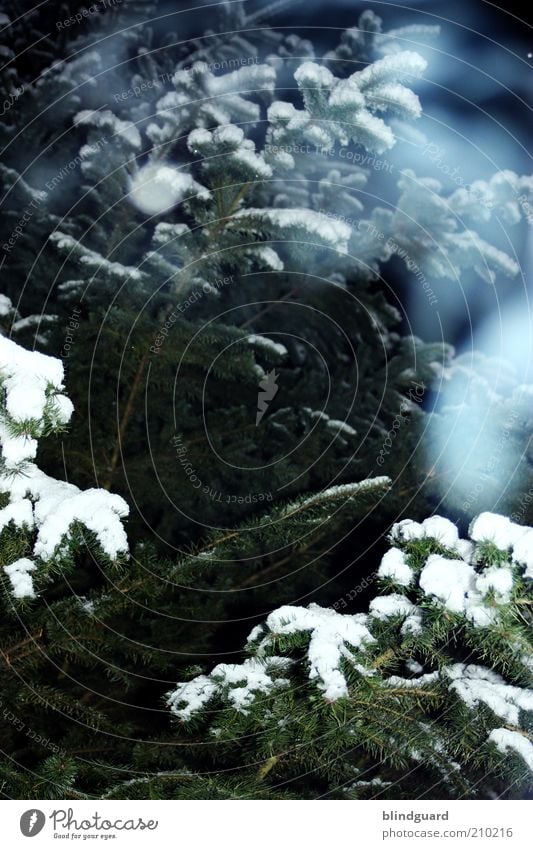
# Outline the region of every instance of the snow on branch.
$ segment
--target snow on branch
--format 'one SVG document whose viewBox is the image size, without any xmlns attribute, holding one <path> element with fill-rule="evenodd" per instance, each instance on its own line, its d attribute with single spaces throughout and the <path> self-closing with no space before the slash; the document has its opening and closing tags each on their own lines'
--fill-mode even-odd
<svg viewBox="0 0 533 849">
<path fill-rule="evenodd" d="M 102 549 L 109 558 L 113 559 L 127 550 L 127 539 L 121 519 L 128 515 L 128 507 L 121 497 L 101 489 L 80 490 L 75 485 L 49 477 L 31 463 L 23 473 L 8 481 L 0 479 L 0 490 L 10 496 L 10 504 L 0 512 L 0 525 L 6 509 L 9 518 L 16 525 L 29 525 L 37 531 L 32 553 L 44 561 L 48 561 L 58 554 L 64 537 L 75 522 L 79 522 L 95 534 Z"/>
<path fill-rule="evenodd" d="M 228 222 L 227 228 L 256 234 L 256 236 L 265 235 L 269 238 L 276 240 L 292 239 L 335 249 L 340 253 L 347 253 L 351 228 L 346 223 L 333 219 L 307 208 L 296 209 L 252 208 L 245 208 L 235 213 Z"/>
<path fill-rule="evenodd" d="M 360 16 L 357 26 L 349 28 L 342 33 L 340 44 L 333 50 L 325 54 L 324 59 L 334 69 L 341 67 L 348 70 L 353 69 L 355 63 L 370 62 L 380 56 L 399 53 L 407 46 L 422 44 L 433 41 L 440 31 L 440 27 L 422 24 L 407 25 L 384 32 L 382 30 L 382 20 L 373 10 L 364 10 Z"/>
<path fill-rule="evenodd" d="M 67 253 L 70 259 L 76 260 L 87 269 L 92 269 L 95 276 L 100 275 L 115 281 L 128 279 L 139 281 L 143 280 L 143 274 L 139 269 L 106 259 L 102 254 L 87 248 L 71 236 L 55 230 L 50 235 L 50 239 L 60 251 Z"/>
<path fill-rule="evenodd" d="M 203 157 L 202 170 L 210 177 L 220 176 L 220 168 L 224 169 L 228 183 L 237 182 L 242 183 L 271 177 L 273 173 L 271 166 L 266 163 L 262 155 L 255 152 L 255 143 L 249 139 L 245 139 L 243 130 L 239 127 L 231 124 L 218 128 L 211 132 L 205 129 L 195 129 L 188 135 L 188 146 L 192 153 Z"/>
<path fill-rule="evenodd" d="M 225 694 L 233 708 L 239 712 L 246 713 L 248 708 L 253 702 L 256 694 L 266 694 L 278 688 L 287 686 L 290 682 L 285 678 L 279 676 L 282 671 L 288 668 L 291 662 L 284 658 L 270 657 L 263 662 L 253 658 L 245 660 L 242 664 L 218 664 L 208 676 L 200 676 L 189 682 L 178 685 L 177 689 L 168 695 L 168 704 L 172 712 L 182 720 L 187 720 L 218 695 Z"/>
<path fill-rule="evenodd" d="M 347 683 L 340 667 L 342 658 L 353 659 L 354 650 L 364 651 L 366 646 L 375 641 L 367 626 L 368 617 L 363 614 L 357 614 L 353 616 L 342 615 L 331 609 L 323 608 L 316 604 L 311 604 L 308 608 L 284 606 L 267 616 L 266 626 L 274 637 L 305 632 L 309 634 L 308 658 L 309 664 L 309 678 L 316 681 L 325 698 L 331 701 L 348 695 Z M 257 652 L 259 656 L 270 640 L 268 636 L 257 645 Z"/>
<path fill-rule="evenodd" d="M 533 767 L 533 747 L 523 732 L 533 716 L 533 689 L 523 686 L 531 671 L 531 645 L 521 628 L 517 605 L 528 595 L 530 546 L 516 554 L 516 549 L 524 540 L 533 539 L 533 531 L 495 514 L 481 514 L 471 527 L 471 540 L 461 540 L 454 524 L 441 516 L 432 516 L 421 523 L 405 520 L 394 525 L 389 536 L 394 545 L 385 555 L 376 575 L 381 590 L 371 602 L 368 613 L 343 614 L 314 604 L 304 607 L 285 605 L 269 614 L 265 622 L 252 629 L 246 646 L 251 657 L 241 665 L 223 666 L 179 686 L 167 698 L 172 711 L 184 721 L 203 716 L 203 707 L 215 697 L 228 712 L 240 716 L 254 710 L 254 722 L 262 729 L 276 716 L 276 727 L 293 721 L 296 693 L 305 714 L 317 710 L 317 690 L 326 704 L 340 702 L 347 729 L 365 725 L 364 704 L 390 706 L 395 715 L 399 705 L 418 730 L 419 745 L 402 748 L 408 760 L 419 761 L 422 745 L 440 756 L 438 769 L 453 773 L 460 723 L 474 729 L 478 748 L 517 756 Z M 435 699 L 447 716 L 446 724 L 425 713 L 425 704 L 431 712 Z M 465 663 L 455 648 L 458 635 L 462 646 L 466 640 L 473 662 Z M 283 679 L 272 675 L 270 664 L 283 673 Z M 228 718 L 231 734 L 237 733 L 232 718 Z M 218 715 L 218 727 L 226 721 Z M 504 720 L 508 733 L 499 727 Z"/>
<path fill-rule="evenodd" d="M 529 741 L 525 735 L 505 728 L 498 728 L 490 732 L 489 740 L 495 744 L 499 751 L 505 754 L 513 752 L 522 759 L 533 774 L 533 744 Z"/>
<path fill-rule="evenodd" d="M 60 360 L 39 353 L 25 350 L 9 339 L 0 335 L 0 385 L 3 395 L 0 417 L 0 436 L 3 465 L 7 469 L 18 469 L 25 461 L 35 458 L 37 449 L 37 438 L 46 432 L 64 425 L 70 420 L 73 410 L 72 404 L 63 391 L 64 369 Z"/>
<path fill-rule="evenodd" d="M 120 119 L 109 110 L 97 111 L 99 110 L 84 110 L 77 113 L 74 117 L 74 125 L 79 126 L 86 125 L 110 132 L 113 136 L 121 139 L 126 142 L 129 147 L 135 150 L 140 150 L 141 146 L 141 136 L 136 126 L 129 121 L 124 121 Z"/>
<path fill-rule="evenodd" d="M 450 689 L 456 692 L 462 700 L 468 707 L 473 708 L 482 703 L 487 707 L 497 716 L 509 723 L 515 725 L 519 724 L 520 711 L 533 711 L 533 691 L 510 685 L 499 675 L 492 671 L 478 665 L 459 663 L 446 668 L 446 673 L 452 681 Z"/>
<path fill-rule="evenodd" d="M 169 211 L 178 204 L 196 197 L 205 201 L 210 198 L 210 193 L 206 188 L 198 183 L 187 173 L 173 166 L 155 163 L 146 165 L 137 170 L 129 184 L 129 197 L 133 204 L 144 213 L 148 215 L 159 215 Z"/>
<path fill-rule="evenodd" d="M 420 103 L 416 95 L 400 81 L 422 75 L 426 65 L 425 60 L 413 51 L 404 51 L 383 58 L 343 79 L 335 77 L 329 69 L 312 61 L 303 62 L 294 74 L 304 102 L 304 109 L 299 110 L 290 103 L 276 100 L 268 109 L 269 130 L 267 141 L 272 150 L 305 141 L 325 150 L 331 149 L 336 141 L 345 147 L 350 141 L 364 145 L 367 149 L 381 152 L 393 146 L 395 141 L 392 130 L 376 112 L 391 112 L 404 118 L 417 118 L 421 113 Z"/>
<path fill-rule="evenodd" d="M 274 90 L 276 73 L 270 65 L 254 63 L 222 75 L 214 75 L 205 62 L 194 62 L 191 68 L 177 70 L 171 79 L 175 89 L 167 93 L 157 101 L 157 120 L 149 124 L 146 131 L 148 138 L 157 146 L 168 142 L 195 128 L 209 128 L 236 122 L 257 122 L 260 117 L 260 106 L 250 98 Z"/>
<path fill-rule="evenodd" d="M 512 561 L 525 569 L 525 577 L 533 579 L 533 528 L 522 526 L 501 515 L 488 512 L 484 512 L 473 521 L 470 528 L 470 534 L 473 540 L 479 543 L 491 543 L 502 552 L 502 556 L 506 559 L 510 550 L 512 557 Z"/>
<path fill-rule="evenodd" d="M 0 335 L 0 443 L 3 467 L 0 472 L 0 492 L 4 505 L 0 510 L 0 534 L 22 533 L 26 553 L 31 547 L 31 557 L 21 557 L 3 568 L 11 584 L 13 595 L 18 598 L 36 597 L 32 575 L 40 566 L 57 558 L 67 560 L 72 553 L 69 547 L 73 525 L 80 524 L 94 534 L 97 542 L 107 558 L 113 560 L 127 552 L 128 544 L 122 521 L 128 514 L 129 508 L 121 497 L 99 489 L 80 490 L 75 485 L 49 477 L 32 462 L 36 456 L 39 438 L 64 427 L 72 415 L 73 405 L 63 391 L 63 365 L 60 360 L 32 351 L 28 351 Z"/>
<path fill-rule="evenodd" d="M 479 276 L 493 284 L 498 274 L 513 277 L 519 270 L 515 260 L 483 239 L 476 230 L 464 228 L 465 220 L 472 219 L 483 222 L 489 219 L 493 210 L 501 209 L 503 217 L 514 222 L 530 208 L 517 197 L 510 199 L 514 185 L 524 188 L 531 178 L 502 179 L 502 175 L 496 175 L 488 185 L 478 181 L 476 191 L 471 195 L 463 189 L 454 192 L 447 198 L 443 193 L 441 182 L 432 178 L 419 178 L 411 169 L 405 169 L 399 182 L 400 196 L 394 212 L 386 216 L 386 235 L 393 252 L 404 258 L 408 267 L 422 268 L 428 275 L 455 280 L 466 270 L 474 269 Z"/>
</svg>

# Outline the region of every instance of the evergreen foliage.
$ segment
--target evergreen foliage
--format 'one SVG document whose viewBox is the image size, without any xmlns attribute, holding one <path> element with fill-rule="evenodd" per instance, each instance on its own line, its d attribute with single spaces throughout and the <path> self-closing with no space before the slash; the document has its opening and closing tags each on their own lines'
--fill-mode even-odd
<svg viewBox="0 0 533 849">
<path fill-rule="evenodd" d="M 484 513 L 473 522 L 471 534 L 476 543 L 460 539 L 454 524 L 435 515 L 421 524 L 406 520 L 392 526 L 391 547 L 384 556 L 376 576 L 382 591 L 370 602 L 368 614 L 342 614 L 332 608 L 284 606 L 274 611 L 249 634 L 246 648 L 250 657 L 241 664 L 219 664 L 208 674 L 179 685 L 169 696 L 170 709 L 203 745 L 198 758 L 227 770 L 311 797 L 386 798 L 485 798 L 492 795 L 519 797 L 529 781 L 533 758 L 531 732 L 533 715 L 531 617 L 526 586 L 533 576 L 533 530 L 517 526 L 497 515 Z"/>
</svg>

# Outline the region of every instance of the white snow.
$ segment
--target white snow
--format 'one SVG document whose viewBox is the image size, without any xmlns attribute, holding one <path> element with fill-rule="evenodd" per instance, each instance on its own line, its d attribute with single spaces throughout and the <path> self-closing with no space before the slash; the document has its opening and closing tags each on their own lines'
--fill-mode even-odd
<svg viewBox="0 0 533 849">
<path fill-rule="evenodd" d="M 333 89 L 329 97 L 328 101 L 331 106 L 344 107 L 349 107 L 357 109 L 364 107 L 365 103 L 365 99 L 358 87 L 353 84 L 349 79 L 341 79 Z"/>
<path fill-rule="evenodd" d="M 288 679 L 282 678 L 273 679 L 272 674 L 286 668 L 291 665 L 291 661 L 285 658 L 271 657 L 264 661 L 260 661 L 254 658 L 247 659 L 241 664 L 218 664 L 212 671 L 209 676 L 201 675 L 189 682 L 181 683 L 168 697 L 168 703 L 172 712 L 183 720 L 188 720 L 217 694 L 225 694 L 235 710 L 242 713 L 247 713 L 247 709 L 258 693 L 266 693 L 290 685 Z"/>
<path fill-rule="evenodd" d="M 295 106 L 291 102 L 275 101 L 268 107 L 267 114 L 267 118 L 270 123 L 287 122 L 291 120 L 297 113 Z"/>
<path fill-rule="evenodd" d="M 227 144 L 236 148 L 244 141 L 244 133 L 241 127 L 232 124 L 220 127 L 215 130 L 212 137 L 216 143 L 220 143 Z M 194 137 L 195 131 L 193 130 L 189 137 L 189 138 Z M 205 133 L 207 131 L 200 130 L 199 132 Z"/>
<path fill-rule="evenodd" d="M 0 316 L 3 317 L 8 316 L 13 310 L 12 302 L 8 297 L 3 294 L 0 294 Z"/>
<path fill-rule="evenodd" d="M 53 323 L 57 321 L 58 317 L 57 315 L 49 315 L 36 314 L 27 316 L 16 321 L 12 325 L 12 330 L 15 334 L 27 329 L 37 327 L 41 327 L 48 323 Z"/>
<path fill-rule="evenodd" d="M 417 118 L 422 110 L 417 96 L 400 82 L 403 78 L 420 75 L 427 64 L 419 55 L 407 50 L 372 63 L 362 71 L 354 73 L 346 79 L 338 79 L 325 67 L 309 60 L 301 64 L 294 74 L 306 108 L 299 111 L 289 104 L 276 101 L 268 110 L 268 118 L 271 123 L 269 138 L 274 142 L 273 148 L 303 139 L 325 150 L 330 150 L 337 139 L 343 147 L 347 145 L 350 139 L 378 152 L 394 146 L 395 139 L 391 128 L 374 113 L 390 110 L 403 117 Z"/>
<path fill-rule="evenodd" d="M 228 155 L 234 160 L 236 164 L 252 172 L 257 178 L 267 179 L 272 176 L 273 172 L 271 166 L 265 162 L 262 156 L 251 150 L 241 148 Z"/>
<path fill-rule="evenodd" d="M 533 673 L 533 656 L 530 654 L 523 654 L 520 658 L 521 663 L 527 668 L 529 672 Z M 514 646 L 519 652 L 521 647 L 521 646 L 515 642 Z"/>
<path fill-rule="evenodd" d="M 327 428 L 337 433 L 341 433 L 347 436 L 357 436 L 357 431 L 345 422 L 340 420 L 330 419 L 326 425 Z"/>
<path fill-rule="evenodd" d="M 13 435 L 4 424 L 0 422 L 0 440 L 2 455 L 6 468 L 10 469 L 14 469 L 20 466 L 29 459 L 35 458 L 37 451 L 37 441 L 31 437 L 25 434 L 17 435 Z"/>
<path fill-rule="evenodd" d="M 444 546 L 448 548 L 453 548 L 457 545 L 458 539 L 458 531 L 456 525 L 447 519 L 439 516 L 432 516 L 422 522 L 422 526 L 425 536 L 433 538 L 440 542 Z"/>
<path fill-rule="evenodd" d="M 451 548 L 456 548 L 459 540 L 457 527 L 452 522 L 445 518 L 438 516 L 432 516 L 420 523 L 407 519 L 393 525 L 391 532 L 391 538 L 406 541 L 410 541 L 414 539 L 433 538 L 446 547 Z"/>
<path fill-rule="evenodd" d="M 422 631 L 422 615 L 420 610 L 408 599 L 402 594 L 393 594 L 378 596 L 371 601 L 369 608 L 369 615 L 380 620 L 385 620 L 397 616 L 404 616 L 405 620 L 400 630 L 400 634 L 417 635 Z"/>
<path fill-rule="evenodd" d="M 340 667 L 343 658 L 353 663 L 353 650 L 364 650 L 367 645 L 375 641 L 366 624 L 367 618 L 364 614 L 342 615 L 331 609 L 323 608 L 316 604 L 312 604 L 307 608 L 285 605 L 269 614 L 266 623 L 274 635 L 291 634 L 303 631 L 310 631 L 310 643 L 307 651 L 310 668 L 309 674 L 310 680 L 315 680 L 327 699 L 334 700 L 348 695 L 348 685 Z M 266 637 L 264 643 L 270 638 Z"/>
<path fill-rule="evenodd" d="M 479 665 L 470 665 L 459 663 L 446 668 L 445 672 L 453 681 L 449 688 L 456 692 L 469 708 L 473 708 L 482 703 L 488 707 L 499 717 L 514 725 L 519 724 L 519 710 L 533 710 L 533 690 L 525 689 L 507 684 L 497 673 Z"/>
<path fill-rule="evenodd" d="M 253 345 L 270 350 L 273 353 L 283 356 L 287 354 L 287 350 L 284 345 L 275 342 L 269 338 L 261 335 L 252 334 L 247 337 L 248 342 Z"/>
<path fill-rule="evenodd" d="M 371 490 L 378 487 L 390 484 L 390 478 L 383 476 L 362 480 L 357 483 L 346 484 L 342 484 L 330 487 L 317 494 L 310 496 L 300 503 L 300 507 L 315 503 L 320 503 L 326 499 L 333 497 L 345 496 L 347 498 L 356 496 L 366 490 Z M 293 509 L 289 507 L 288 509 L 289 513 Z"/>
<path fill-rule="evenodd" d="M 143 275 L 137 268 L 129 266 L 125 266 L 118 262 L 114 262 L 107 259 L 102 255 L 85 247 L 74 238 L 59 231 L 56 231 L 50 234 L 50 240 L 54 242 L 59 249 L 71 252 L 74 256 L 78 256 L 81 263 L 102 272 L 122 279 L 129 278 L 133 280 L 141 280 Z"/>
<path fill-rule="evenodd" d="M 323 243 L 336 249 L 341 253 L 347 253 L 351 230 L 350 226 L 340 221 L 306 208 L 275 209 L 271 208 L 245 208 L 236 212 L 231 220 L 249 219 L 251 223 L 261 227 L 268 226 L 281 234 L 290 236 L 290 231 L 306 231 L 310 239 L 318 238 Z"/>
<path fill-rule="evenodd" d="M 36 568 L 35 564 L 27 558 L 22 558 L 9 565 L 4 567 L 4 571 L 7 575 L 11 583 L 14 597 L 19 598 L 35 598 L 36 596 L 33 585 L 31 574 Z"/>
<path fill-rule="evenodd" d="M 0 373 L 3 395 L 0 417 L 0 442 L 6 470 L 0 474 L 0 492 L 8 495 L 9 501 L 0 511 L 0 532 L 12 522 L 17 528 L 26 527 L 36 533 L 31 555 L 46 561 L 57 555 L 74 522 L 79 522 L 95 534 L 100 545 L 109 558 L 114 559 L 128 549 L 126 534 L 121 521 L 130 511 L 123 499 L 104 490 L 91 489 L 83 492 L 72 484 L 50 478 L 30 461 L 36 454 L 38 438 L 46 426 L 57 427 L 69 421 L 73 408 L 71 402 L 63 392 L 63 364 L 57 359 L 24 349 L 5 337 L 0 337 Z M 13 586 L 15 596 L 32 595 L 33 585 L 29 573 L 36 568 L 32 560 L 25 558 L 5 567 Z"/>
<path fill-rule="evenodd" d="M 247 250 L 248 253 L 257 259 L 269 269 L 276 271 L 282 271 L 284 268 L 284 263 L 277 252 L 268 245 L 254 245 L 253 248 Z"/>
<path fill-rule="evenodd" d="M 462 559 L 469 563 L 472 562 L 475 550 L 475 546 L 472 541 L 468 540 L 459 539 L 455 546 L 456 551 L 458 552 Z"/>
<path fill-rule="evenodd" d="M 275 668 L 287 668 L 291 663 L 288 659 L 280 658 L 269 658 L 267 668 L 264 663 L 254 658 L 249 658 L 239 665 L 233 664 L 219 664 L 213 670 L 210 676 L 224 686 L 229 686 L 228 699 L 236 710 L 244 713 L 254 699 L 256 693 L 267 693 L 274 689 L 290 685 L 289 680 L 284 678 L 272 679 L 267 670 L 271 671 Z M 243 686 L 230 686 L 239 684 Z"/>
<path fill-rule="evenodd" d="M 403 51 L 387 56 L 367 66 L 364 70 L 355 72 L 349 79 L 355 81 L 362 90 L 385 84 L 410 76 L 420 76 L 427 67 L 427 63 L 420 55 L 413 51 Z"/>
<path fill-rule="evenodd" d="M 62 361 L 33 351 L 27 351 L 2 335 L 0 339 L 0 378 L 5 395 L 4 411 L 0 421 L 0 439 L 3 458 L 7 467 L 14 468 L 25 460 L 34 458 L 37 450 L 36 440 L 31 436 L 29 431 L 38 434 L 42 427 L 42 422 L 46 408 L 51 420 L 57 424 L 64 424 L 69 421 L 73 411 L 73 406 L 67 397 L 61 394 L 57 394 L 56 403 L 52 404 L 52 396 L 56 393 L 62 393 L 64 372 Z M 28 424 L 21 435 L 14 434 L 11 425 Z"/>
<path fill-rule="evenodd" d="M 439 680 L 441 674 L 437 671 L 426 673 L 417 677 L 406 678 L 399 676 L 391 676 L 383 680 L 383 683 L 389 686 L 396 687 L 419 687 L 434 683 Z"/>
<path fill-rule="evenodd" d="M 410 541 L 414 539 L 418 539 L 424 536 L 421 524 L 410 519 L 406 519 L 394 524 L 391 530 L 391 538 L 403 541 Z"/>
<path fill-rule="evenodd" d="M 384 111 L 391 107 L 404 118 L 416 119 L 420 117 L 421 113 L 421 106 L 420 101 L 416 94 L 404 86 L 398 83 L 390 83 L 377 86 L 367 93 L 367 104 L 377 110 Z"/>
<path fill-rule="evenodd" d="M 129 507 L 121 497 L 100 489 L 79 490 L 75 485 L 49 477 L 33 464 L 29 464 L 22 475 L 7 479 L 0 479 L 0 491 L 8 492 L 11 500 L 11 507 L 20 511 L 20 515 L 28 515 L 28 507 L 23 507 L 22 502 L 27 501 L 33 508 L 33 523 L 38 530 L 33 553 L 44 560 L 51 559 L 73 522 L 80 522 L 95 534 L 101 547 L 110 559 L 115 559 L 119 553 L 127 552 L 128 547 L 126 534 L 121 519 L 128 515 Z"/>
<path fill-rule="evenodd" d="M 187 141 L 187 145 L 190 151 L 196 154 L 201 148 L 209 145 L 212 141 L 212 133 L 204 128 L 196 128 L 190 132 Z"/>
<path fill-rule="evenodd" d="M 57 394 L 52 396 L 51 402 L 54 413 L 55 421 L 66 424 L 70 419 L 74 410 L 73 404 L 68 396 L 63 394 Z"/>
<path fill-rule="evenodd" d="M 118 136 L 127 141 L 129 145 L 135 149 L 140 149 L 141 145 L 141 137 L 135 125 L 128 121 L 124 121 L 120 119 L 109 110 L 98 111 L 84 110 L 75 115 L 74 120 L 74 125 L 91 125 L 100 128 L 107 128 L 116 136 Z"/>
<path fill-rule="evenodd" d="M 362 780 L 354 782 L 350 785 L 342 787 L 344 793 L 353 788 L 358 787 L 382 787 L 384 788 L 389 786 L 393 783 L 390 781 L 384 781 L 378 777 L 371 779 L 366 781 Z"/>
<path fill-rule="evenodd" d="M 413 571 L 407 563 L 404 553 L 400 549 L 393 547 L 383 556 L 378 572 L 378 577 L 383 578 L 392 578 L 396 584 L 406 587 L 410 585 L 413 579 Z"/>
<path fill-rule="evenodd" d="M 400 630 L 401 635 L 407 635 L 416 636 L 422 633 L 423 628 L 422 625 L 422 611 L 416 607 L 409 616 L 408 615 Z"/>
<path fill-rule="evenodd" d="M 46 401 L 46 390 L 49 386 L 62 390 L 64 373 L 61 360 L 33 351 L 28 351 L 5 337 L 0 337 L 0 373 L 7 392 L 6 408 L 11 417 L 18 421 L 24 421 L 31 418 L 38 419 L 42 417 Z"/>
<path fill-rule="evenodd" d="M 276 80 L 276 70 L 267 64 L 255 64 L 245 65 L 233 71 L 216 76 L 210 73 L 207 76 L 206 81 L 209 93 L 215 97 L 230 93 L 240 96 L 241 92 L 252 91 L 273 91 Z M 246 102 L 247 106 L 252 105 Z"/>
<path fill-rule="evenodd" d="M 264 631 L 264 627 L 262 624 L 258 624 L 252 629 L 248 636 L 247 641 L 248 644 L 255 641 L 262 635 Z"/>
<path fill-rule="evenodd" d="M 79 601 L 83 610 L 89 615 L 93 615 L 95 608 L 95 604 L 94 600 L 85 598 L 86 597 L 80 597 Z"/>
<path fill-rule="evenodd" d="M 524 529 L 525 533 L 513 544 L 513 560 L 520 565 L 525 567 L 525 576 L 529 578 L 533 579 L 533 529 L 526 527 Z"/>
<path fill-rule="evenodd" d="M 390 594 L 377 597 L 371 601 L 369 608 L 370 615 L 378 619 L 382 620 L 390 618 L 394 616 L 408 616 L 414 611 L 415 607 L 411 601 L 404 596 L 399 594 Z"/>
<path fill-rule="evenodd" d="M 255 153 L 255 143 L 249 139 L 245 139 L 243 130 L 237 126 L 230 124 L 215 129 L 212 133 L 202 128 L 193 130 L 188 137 L 187 143 L 190 150 L 195 154 L 200 153 L 208 157 L 222 153 L 224 157 L 223 163 L 233 164 L 239 167 L 244 176 L 249 175 L 253 177 L 266 179 L 272 176 L 272 167 L 266 163 L 261 154 Z"/>
<path fill-rule="evenodd" d="M 176 239 L 184 237 L 191 233 L 191 231 L 188 225 L 184 223 L 170 224 L 166 222 L 159 222 L 155 228 L 152 240 L 155 245 L 165 245 L 172 242 Z"/>
<path fill-rule="evenodd" d="M 474 569 L 463 561 L 449 560 L 438 555 L 430 555 L 420 575 L 419 584 L 427 595 L 435 596 L 449 609 L 460 614 L 465 611 L 465 596 L 472 587 L 475 574 Z"/>
<path fill-rule="evenodd" d="M 211 700 L 217 691 L 217 686 L 208 676 L 202 675 L 196 677 L 192 681 L 184 683 L 178 685 L 175 691 L 169 694 L 167 701 L 171 711 L 173 713 L 185 721 L 189 719 Z M 178 707 L 184 703 L 186 703 L 186 707 Z"/>
<path fill-rule="evenodd" d="M 483 596 L 488 591 L 491 580 L 495 590 L 507 586 L 507 581 L 505 575 L 500 578 L 491 574 L 487 577 L 483 574 L 478 576 L 473 567 L 461 560 L 451 560 L 435 554 L 429 556 L 419 578 L 420 586 L 426 594 L 439 600 L 448 610 L 465 615 L 475 626 L 484 627 L 494 622 L 497 614 L 495 609 L 484 605 Z M 508 600 L 508 592 L 499 598 L 502 603 Z"/>
<path fill-rule="evenodd" d="M 329 87 L 334 83 L 335 79 L 334 75 L 325 67 L 310 61 L 306 61 L 300 65 L 293 75 L 298 84 L 304 87 Z"/>
<path fill-rule="evenodd" d="M 497 566 L 495 565 L 484 570 L 476 579 L 476 588 L 482 595 L 486 595 L 492 589 L 501 603 L 506 603 L 510 601 L 511 593 L 514 581 L 512 570 L 509 566 Z"/>
<path fill-rule="evenodd" d="M 499 728 L 491 731 L 489 735 L 488 739 L 493 742 L 502 753 L 512 750 L 522 757 L 529 768 L 533 773 L 533 745 L 526 737 L 519 733 L 505 728 Z"/>
</svg>

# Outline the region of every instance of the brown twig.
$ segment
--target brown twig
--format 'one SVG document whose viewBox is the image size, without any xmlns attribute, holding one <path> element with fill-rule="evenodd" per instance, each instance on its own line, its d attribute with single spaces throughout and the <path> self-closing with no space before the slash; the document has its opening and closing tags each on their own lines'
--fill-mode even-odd
<svg viewBox="0 0 533 849">
<path fill-rule="evenodd" d="M 23 640 L 10 647 L 7 651 L 0 650 L 0 654 L 4 660 L 7 666 L 11 666 L 13 659 L 12 654 L 21 648 L 27 647 L 29 643 L 34 643 L 43 635 L 43 629 L 41 628 L 34 634 L 29 636 Z"/>
</svg>

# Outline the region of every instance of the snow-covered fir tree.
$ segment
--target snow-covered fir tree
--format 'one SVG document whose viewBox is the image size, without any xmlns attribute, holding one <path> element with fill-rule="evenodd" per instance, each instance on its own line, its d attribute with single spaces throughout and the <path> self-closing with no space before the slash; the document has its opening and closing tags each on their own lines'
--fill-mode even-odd
<svg viewBox="0 0 533 849">
<path fill-rule="evenodd" d="M 455 524 L 437 515 L 418 523 L 407 519 L 392 526 L 391 544 L 373 578 L 381 589 L 369 603 L 368 613 L 342 614 L 357 587 L 331 607 L 285 605 L 275 610 L 249 633 L 246 648 L 249 657 L 242 663 L 219 663 L 210 673 L 181 684 L 167 696 L 171 711 L 204 747 L 211 737 L 210 751 L 202 753 L 205 765 L 212 759 L 221 769 L 238 768 L 247 780 L 300 791 L 304 795 L 355 798 L 449 798 L 489 798 L 507 792 L 519 798 L 533 771 L 533 695 L 530 590 L 533 573 L 533 531 L 498 514 L 484 513 L 473 520 L 469 539 L 460 539 Z"/>
</svg>

